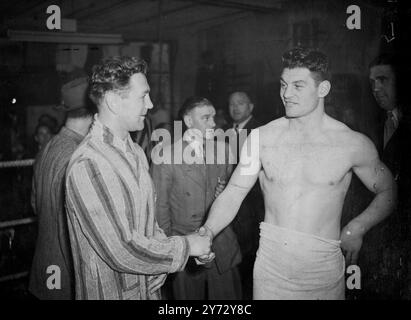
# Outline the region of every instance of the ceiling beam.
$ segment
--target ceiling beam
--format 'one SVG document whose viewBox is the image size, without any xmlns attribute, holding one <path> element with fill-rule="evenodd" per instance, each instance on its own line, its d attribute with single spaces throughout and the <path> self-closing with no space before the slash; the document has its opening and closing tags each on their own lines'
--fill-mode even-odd
<svg viewBox="0 0 411 320">
<path fill-rule="evenodd" d="M 87 19 L 91 18 L 91 19 L 99 15 L 111 13 L 110 11 L 115 10 L 122 9 L 126 6 L 130 4 L 136 4 L 135 0 L 123 0 L 113 3 L 104 6 L 96 7 L 93 2 L 85 9 L 90 9 L 85 12 L 81 9 L 77 10 L 74 12 L 70 13 L 70 17 L 72 17 L 75 19 L 80 20 Z"/>
<path fill-rule="evenodd" d="M 280 11 L 280 5 L 278 4 L 274 7 L 270 6 L 270 7 L 258 5 L 253 5 L 245 3 L 241 3 L 236 1 L 228 0 L 181 0 L 179 1 L 194 2 L 204 5 L 226 8 L 230 8 L 243 10 L 248 11 L 252 11 L 257 13 L 268 14 L 275 12 L 277 12 L 276 13 Z"/>
<path fill-rule="evenodd" d="M 114 24 L 110 26 L 114 29 L 118 28 L 120 29 L 124 27 L 132 26 L 137 24 L 150 22 L 154 22 L 157 21 L 153 19 L 158 19 L 158 14 L 154 14 L 154 15 L 147 16 L 140 19 L 132 20 L 131 22 L 123 23 L 116 25 Z M 193 8 L 198 6 L 199 5 L 195 3 L 190 5 L 180 6 L 180 7 L 168 10 L 162 11 L 162 15 L 164 18 L 164 16 L 173 14 L 181 12 L 185 10 Z"/>
</svg>

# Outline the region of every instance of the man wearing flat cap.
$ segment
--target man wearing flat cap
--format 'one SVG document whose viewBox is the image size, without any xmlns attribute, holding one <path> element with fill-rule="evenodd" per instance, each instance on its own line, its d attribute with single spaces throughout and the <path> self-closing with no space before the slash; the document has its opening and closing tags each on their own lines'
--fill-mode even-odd
<svg viewBox="0 0 411 320">
<path fill-rule="evenodd" d="M 67 219 L 65 211 L 65 172 L 71 156 L 89 130 L 93 117 L 93 107 L 88 99 L 88 77 L 79 77 L 63 85 L 61 89 L 62 103 L 55 108 L 65 112 L 66 117 L 65 124 L 56 136 L 54 136 L 41 152 L 37 158 L 34 166 L 33 185 L 32 195 L 34 210 L 38 217 L 38 234 L 35 251 L 30 274 L 29 291 L 36 297 L 40 299 L 74 299 L 74 286 L 73 265 L 67 227 Z"/>
</svg>

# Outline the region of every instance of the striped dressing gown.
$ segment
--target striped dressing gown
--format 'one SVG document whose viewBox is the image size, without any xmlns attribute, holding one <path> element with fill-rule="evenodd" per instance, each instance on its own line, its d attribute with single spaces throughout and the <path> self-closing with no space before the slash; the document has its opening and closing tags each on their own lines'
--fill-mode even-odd
<svg viewBox="0 0 411 320">
<path fill-rule="evenodd" d="M 184 270 L 188 257 L 188 243 L 186 238 L 177 236 L 167 238 L 155 220 L 153 184 L 148 172 L 148 165 L 143 150 L 133 143 L 129 135 L 125 141 L 116 136 L 105 126 L 96 117 L 92 129 L 72 157 L 66 173 L 66 201 L 70 238 L 74 262 L 76 299 L 160 299 L 160 289 L 152 294 L 148 291 L 149 283 L 157 277 L 163 277 L 168 273 Z"/>
</svg>

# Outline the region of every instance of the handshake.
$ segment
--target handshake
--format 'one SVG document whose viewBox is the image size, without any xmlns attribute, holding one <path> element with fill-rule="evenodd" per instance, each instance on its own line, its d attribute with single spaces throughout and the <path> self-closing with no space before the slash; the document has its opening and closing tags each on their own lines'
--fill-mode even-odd
<svg viewBox="0 0 411 320">
<path fill-rule="evenodd" d="M 211 251 L 211 247 L 212 241 L 214 237 L 213 233 L 208 227 L 204 225 L 198 230 L 194 233 L 190 234 L 186 236 L 189 244 L 189 255 L 194 256 L 197 264 L 204 264 L 210 262 L 215 258 L 215 254 Z"/>
</svg>

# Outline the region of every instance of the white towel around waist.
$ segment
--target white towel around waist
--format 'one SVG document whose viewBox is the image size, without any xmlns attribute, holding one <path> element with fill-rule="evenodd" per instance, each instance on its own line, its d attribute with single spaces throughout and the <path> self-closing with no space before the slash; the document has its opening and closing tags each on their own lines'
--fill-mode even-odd
<svg viewBox="0 0 411 320">
<path fill-rule="evenodd" d="M 340 247 L 340 241 L 324 238 L 262 222 L 260 226 L 260 244 L 254 269 L 254 299 L 344 299 L 344 259 Z"/>
</svg>

